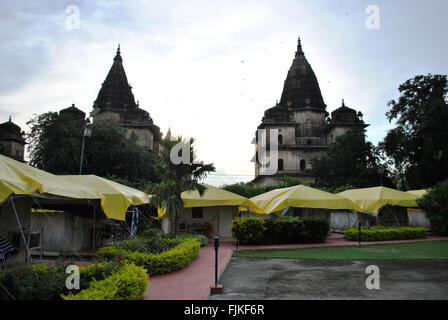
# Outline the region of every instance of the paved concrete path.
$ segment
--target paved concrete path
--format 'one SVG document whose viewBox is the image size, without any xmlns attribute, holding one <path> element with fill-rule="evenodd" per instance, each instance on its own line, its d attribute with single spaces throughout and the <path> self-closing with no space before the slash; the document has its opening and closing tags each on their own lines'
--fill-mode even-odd
<svg viewBox="0 0 448 320">
<path fill-rule="evenodd" d="M 224 287 L 223 294 L 209 296 L 209 300 L 354 300 L 448 300 L 448 260 L 331 260 L 309 259 L 262 259 L 239 257 L 233 257 L 222 275 L 221 281 Z M 378 288 L 368 289 L 366 283 L 370 285 L 372 281 L 370 277 L 372 272 L 366 273 L 367 266 L 376 266 L 378 278 Z M 257 270 L 249 273 L 248 270 Z"/>
<path fill-rule="evenodd" d="M 144 297 L 144 300 L 201 300 L 209 298 L 210 286 L 214 285 L 215 252 L 212 242 L 206 246 L 201 248 L 198 257 L 185 268 L 178 271 L 162 275 L 149 277 L 150 283 Z M 272 245 L 270 246 L 239 246 L 239 250 L 249 249 L 288 248 L 298 248 L 349 245 L 357 245 L 357 242 L 347 241 L 338 237 L 337 239 L 327 239 L 326 243 L 314 244 Z M 227 242 L 222 242 L 219 249 L 218 265 L 218 274 L 219 278 L 229 262 L 233 252 L 236 248 L 235 240 Z M 448 240 L 448 237 L 442 237 L 430 236 L 425 239 L 415 240 L 386 241 L 372 242 L 362 242 L 366 244 L 398 243 L 428 241 L 433 240 Z"/>
</svg>

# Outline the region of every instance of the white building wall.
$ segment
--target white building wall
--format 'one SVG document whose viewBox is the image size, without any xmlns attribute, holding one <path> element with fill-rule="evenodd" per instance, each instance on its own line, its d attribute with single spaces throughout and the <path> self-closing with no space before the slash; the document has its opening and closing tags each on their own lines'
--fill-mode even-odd
<svg viewBox="0 0 448 320">
<path fill-rule="evenodd" d="M 407 210 L 409 225 L 411 227 L 424 227 L 428 229 L 429 231 L 431 228 L 431 224 L 429 219 L 424 211 L 416 211 L 409 208 Z"/>
<path fill-rule="evenodd" d="M 232 236 L 231 231 L 231 226 L 233 218 L 238 216 L 238 206 L 216 206 L 212 207 L 203 207 L 203 214 L 202 218 L 193 218 L 192 213 L 192 208 L 184 208 L 178 216 L 178 233 L 202 234 L 204 229 L 204 223 L 211 223 L 213 230 L 213 235 L 218 235 L 227 238 Z M 161 228 L 164 233 L 170 233 L 174 231 L 174 223 L 168 218 L 164 217 L 161 221 Z M 185 224 L 185 229 L 180 228 L 181 224 Z"/>
</svg>

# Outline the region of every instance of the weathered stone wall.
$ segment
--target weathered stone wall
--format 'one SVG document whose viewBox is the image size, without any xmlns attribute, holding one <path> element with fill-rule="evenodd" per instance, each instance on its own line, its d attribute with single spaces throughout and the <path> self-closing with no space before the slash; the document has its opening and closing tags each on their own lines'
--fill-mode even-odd
<svg viewBox="0 0 448 320">
<path fill-rule="evenodd" d="M 137 142 L 140 146 L 154 150 L 154 135 L 148 127 L 143 127 L 123 126 L 126 130 L 129 137 L 133 132 L 137 137 Z M 120 124 L 120 116 L 118 112 L 110 111 L 100 111 L 94 118 L 94 122 L 99 124 L 104 123 L 115 123 Z"/>
<path fill-rule="evenodd" d="M 133 133 L 137 136 L 137 143 L 141 146 L 153 150 L 153 134 L 148 128 L 144 128 L 124 127 L 127 131 L 129 136 Z"/>
<path fill-rule="evenodd" d="M 336 137 L 340 136 L 346 133 L 350 128 L 348 127 L 336 127 L 334 128 L 333 128 L 328 132 L 326 140 L 328 145 L 335 141 Z"/>
<path fill-rule="evenodd" d="M 119 123 L 120 119 L 120 116 L 118 112 L 110 111 L 100 111 L 94 118 L 94 123 L 98 123 L 98 124 L 110 122 L 113 123 Z"/>
<path fill-rule="evenodd" d="M 24 144 L 18 142 L 13 140 L 0 140 L 0 154 L 13 158 L 17 160 L 23 161 L 24 157 Z"/>
</svg>

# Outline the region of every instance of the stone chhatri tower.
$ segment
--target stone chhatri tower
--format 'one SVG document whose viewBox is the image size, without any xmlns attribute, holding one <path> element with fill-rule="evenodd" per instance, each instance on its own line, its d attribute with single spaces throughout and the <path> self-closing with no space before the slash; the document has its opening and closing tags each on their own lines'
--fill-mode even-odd
<svg viewBox="0 0 448 320">
<path fill-rule="evenodd" d="M 152 119 L 147 111 L 141 109 L 135 101 L 131 86 L 129 85 L 122 61 L 120 47 L 119 45 L 112 66 L 102 86 L 94 103 L 92 115 L 94 123 L 112 122 L 117 123 L 128 131 L 128 134 L 136 134 L 138 144 L 157 153 L 159 149 L 159 143 L 161 136 L 160 128 L 154 124 Z"/>
<path fill-rule="evenodd" d="M 266 110 L 258 129 L 262 129 L 266 129 L 266 143 L 269 151 L 270 140 L 269 129 L 278 129 L 278 169 L 276 174 L 264 174 L 258 156 L 255 157 L 255 176 L 254 183 L 264 186 L 276 185 L 283 176 L 297 177 L 303 183 L 314 182 L 314 177 L 308 172 L 311 167 L 311 160 L 325 156 L 329 145 L 338 136 L 353 128 L 364 128 L 368 126 L 363 122 L 361 113 L 345 106 L 344 100 L 341 107 L 332 112 L 330 118 L 325 105 L 317 79 L 311 66 L 307 60 L 303 51 L 300 38 L 295 56 L 286 78 L 280 101 L 273 107 Z M 257 129 L 256 136 L 256 150 L 259 150 Z"/>
<path fill-rule="evenodd" d="M 8 122 L 0 123 L 0 154 L 7 156 L 14 159 L 18 161 L 24 162 L 24 148 L 26 143 L 25 138 L 25 134 L 18 125 L 12 122 L 10 117 Z"/>
</svg>

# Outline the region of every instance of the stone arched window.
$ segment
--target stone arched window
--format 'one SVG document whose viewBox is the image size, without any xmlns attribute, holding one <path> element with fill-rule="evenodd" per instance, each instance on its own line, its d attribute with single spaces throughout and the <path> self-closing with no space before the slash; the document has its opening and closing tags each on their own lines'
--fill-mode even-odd
<svg viewBox="0 0 448 320">
<path fill-rule="evenodd" d="M 284 135 L 280 134 L 278 136 L 278 145 L 283 145 L 283 136 Z"/>
<path fill-rule="evenodd" d="M 300 171 L 305 171 L 306 169 L 306 162 L 303 158 L 301 161 L 300 159 Z"/>
<path fill-rule="evenodd" d="M 283 159 L 278 159 L 278 169 L 279 171 L 283 171 L 284 169 L 284 163 Z"/>
</svg>

